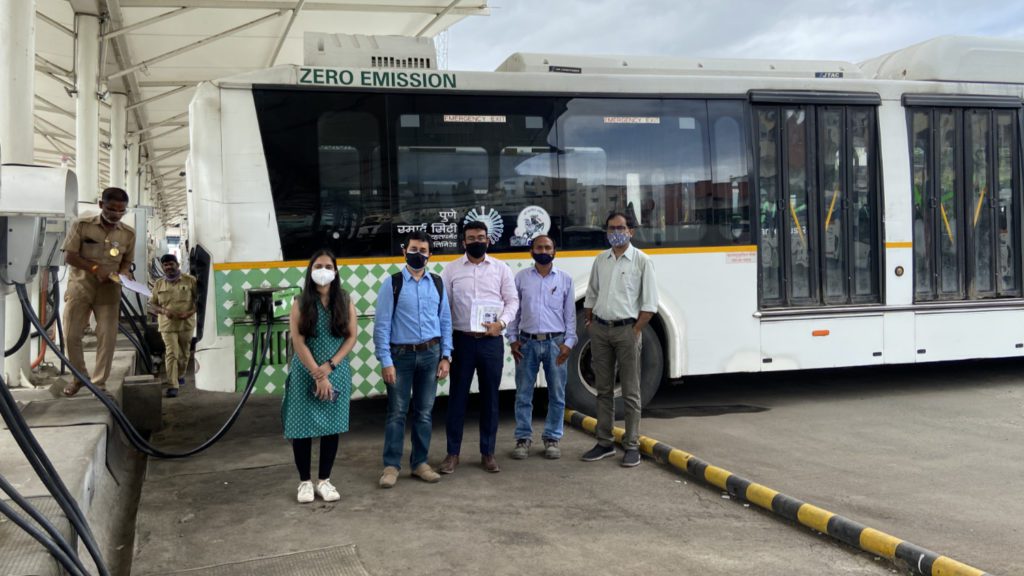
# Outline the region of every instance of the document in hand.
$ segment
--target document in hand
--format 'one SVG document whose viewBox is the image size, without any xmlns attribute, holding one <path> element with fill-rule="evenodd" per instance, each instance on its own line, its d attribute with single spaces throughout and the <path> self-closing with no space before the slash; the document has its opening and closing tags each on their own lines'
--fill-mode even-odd
<svg viewBox="0 0 1024 576">
<path fill-rule="evenodd" d="M 500 317 L 504 307 L 503 303 L 499 301 L 481 300 L 477 300 L 473 302 L 471 310 L 471 322 L 470 329 L 474 332 L 486 332 L 485 323 L 497 322 Z"/>
<path fill-rule="evenodd" d="M 135 281 L 123 274 L 119 276 L 121 286 L 148 298 L 152 295 L 148 287 L 145 284 Z"/>
</svg>

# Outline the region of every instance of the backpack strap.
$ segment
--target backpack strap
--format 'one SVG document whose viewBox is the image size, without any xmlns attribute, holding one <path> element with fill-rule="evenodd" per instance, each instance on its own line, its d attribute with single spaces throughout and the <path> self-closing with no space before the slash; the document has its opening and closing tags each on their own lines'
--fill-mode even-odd
<svg viewBox="0 0 1024 576">
<path fill-rule="evenodd" d="M 401 270 L 391 276 L 392 281 L 393 303 L 393 315 L 397 307 L 400 295 L 404 282 L 404 277 Z M 440 316 L 444 290 L 442 278 L 438 275 L 433 273 L 429 273 L 432 279 L 438 294 L 439 299 L 438 310 Z"/>
<path fill-rule="evenodd" d="M 439 299 L 438 310 L 439 317 L 440 317 L 442 306 L 444 290 L 442 278 L 438 275 L 433 273 L 429 273 L 433 280 L 436 290 L 437 290 Z"/>
<path fill-rule="evenodd" d="M 394 318 L 394 315 L 397 308 L 400 293 L 402 289 L 404 281 L 404 277 L 401 271 L 394 273 L 391 277 L 392 281 L 393 303 L 392 317 Z"/>
</svg>

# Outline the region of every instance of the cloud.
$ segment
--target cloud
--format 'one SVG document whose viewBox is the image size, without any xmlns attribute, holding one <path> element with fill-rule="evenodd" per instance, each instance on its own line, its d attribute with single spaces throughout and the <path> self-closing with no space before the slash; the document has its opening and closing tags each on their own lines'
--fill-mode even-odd
<svg viewBox="0 0 1024 576">
<path fill-rule="evenodd" d="M 774 2 L 744 0 L 715 2 L 711 0 L 490 0 L 491 17 L 469 17 L 453 27 L 449 33 L 449 68 L 459 70 L 493 70 L 513 52 L 650 55 L 689 57 L 815 59 L 861 61 L 943 34 L 1024 37 L 1024 3 L 989 0 L 909 0 L 898 2 L 879 0 L 842 1 L 794 0 Z"/>
</svg>

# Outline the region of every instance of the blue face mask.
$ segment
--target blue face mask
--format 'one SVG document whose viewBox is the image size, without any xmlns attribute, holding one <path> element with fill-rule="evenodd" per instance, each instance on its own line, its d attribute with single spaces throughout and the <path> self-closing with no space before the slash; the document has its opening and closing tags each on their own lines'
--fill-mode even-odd
<svg viewBox="0 0 1024 576">
<path fill-rule="evenodd" d="M 607 235 L 607 239 L 610 245 L 614 247 L 618 247 L 623 246 L 629 243 L 630 239 L 628 234 L 624 232 L 609 232 Z"/>
</svg>

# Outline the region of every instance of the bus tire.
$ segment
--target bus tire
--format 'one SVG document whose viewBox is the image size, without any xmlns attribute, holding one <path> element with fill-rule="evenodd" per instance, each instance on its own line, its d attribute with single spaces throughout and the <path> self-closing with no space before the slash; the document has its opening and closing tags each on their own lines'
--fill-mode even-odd
<svg viewBox="0 0 1024 576">
<path fill-rule="evenodd" d="M 597 398 L 593 372 L 590 365 L 590 337 L 582 312 L 578 316 L 577 326 L 578 342 L 570 354 L 566 387 L 566 407 L 590 416 L 597 417 Z M 640 378 L 641 406 L 646 406 L 653 398 L 662 383 L 664 375 L 664 365 L 663 348 L 656 331 L 648 324 L 642 331 L 641 374 Z M 615 417 L 618 421 L 624 418 L 624 407 L 620 389 L 617 384 L 615 392 Z"/>
</svg>

